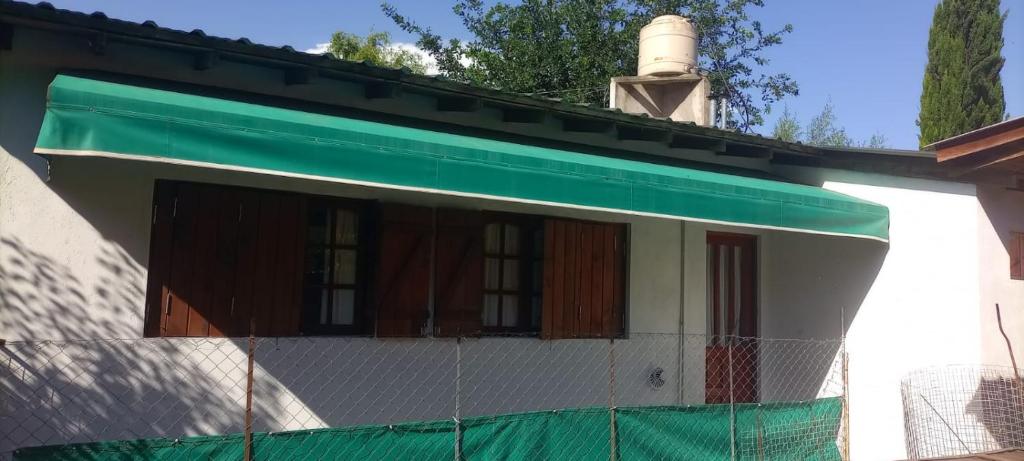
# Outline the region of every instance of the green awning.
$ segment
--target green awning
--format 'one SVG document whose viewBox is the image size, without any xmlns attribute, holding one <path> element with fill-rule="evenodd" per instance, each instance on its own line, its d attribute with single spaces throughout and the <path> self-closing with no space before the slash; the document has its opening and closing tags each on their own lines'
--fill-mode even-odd
<svg viewBox="0 0 1024 461">
<path fill-rule="evenodd" d="M 46 112 L 36 148 L 38 154 L 107 157 L 151 161 L 306 178 L 397 189 L 587 209 L 697 221 L 888 240 L 888 210 L 883 206 L 814 187 L 620 159 L 280 108 L 58 74 L 50 86 Z"/>
</svg>

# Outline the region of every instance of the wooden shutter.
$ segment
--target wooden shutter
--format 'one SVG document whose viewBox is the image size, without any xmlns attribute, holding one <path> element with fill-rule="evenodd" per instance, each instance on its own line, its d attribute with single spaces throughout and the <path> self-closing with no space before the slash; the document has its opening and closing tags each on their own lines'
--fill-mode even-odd
<svg viewBox="0 0 1024 461">
<path fill-rule="evenodd" d="M 1012 232 L 1009 244 L 1009 252 L 1011 268 L 1011 279 L 1016 280 L 1024 280 L 1024 233 Z"/>
<path fill-rule="evenodd" d="M 482 331 L 481 315 L 483 298 L 483 230 L 482 213 L 475 211 L 440 209 L 437 213 L 435 267 L 435 336 L 448 336 L 477 335 Z"/>
<path fill-rule="evenodd" d="M 542 326 L 542 337 L 548 339 L 571 338 L 608 338 L 620 336 L 623 332 L 623 321 L 625 302 L 625 225 L 619 224 L 599 223 L 550 219 L 545 221 Z"/>
<path fill-rule="evenodd" d="M 300 196 L 273 192 L 263 192 L 211 185 L 159 181 L 155 190 L 147 305 L 146 336 L 242 336 L 248 334 L 250 318 L 255 317 L 258 335 L 298 335 L 301 273 L 303 200 Z"/>
<path fill-rule="evenodd" d="M 431 247 L 433 212 L 428 208 L 403 205 L 383 204 L 380 209 L 379 224 L 379 246 L 374 289 L 374 304 L 376 312 L 376 332 L 379 337 L 408 337 L 419 336 L 428 316 Z"/>
</svg>

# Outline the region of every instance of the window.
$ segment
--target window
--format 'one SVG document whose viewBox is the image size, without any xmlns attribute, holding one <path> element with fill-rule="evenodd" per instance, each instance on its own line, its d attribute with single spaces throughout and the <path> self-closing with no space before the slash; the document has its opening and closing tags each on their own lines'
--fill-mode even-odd
<svg viewBox="0 0 1024 461">
<path fill-rule="evenodd" d="M 484 254 L 484 263 L 482 325 L 486 332 L 536 332 L 539 328 L 540 319 L 543 261 L 543 232 L 538 220 L 514 215 L 492 217 L 483 228 Z"/>
<path fill-rule="evenodd" d="M 1018 232 L 1011 232 L 1009 247 L 1009 252 L 1011 268 L 1011 279 L 1016 280 L 1024 280 L 1024 233 Z"/>
<path fill-rule="evenodd" d="M 331 333 L 361 333 L 360 327 L 365 323 L 362 318 L 365 294 L 360 284 L 365 277 L 362 262 L 365 258 L 360 243 L 364 233 L 360 231 L 362 223 L 360 208 L 354 204 L 327 200 L 310 201 L 307 212 L 305 266 L 303 289 L 303 332 L 320 334 Z"/>
<path fill-rule="evenodd" d="M 624 332 L 626 261 L 626 225 L 479 211 L 369 202 L 245 188 L 162 180 L 155 184 L 145 331 L 146 336 L 246 336 L 252 331 L 259 336 L 372 334 L 379 337 L 470 336 L 484 334 L 537 334 L 548 339 L 616 337 Z"/>
</svg>

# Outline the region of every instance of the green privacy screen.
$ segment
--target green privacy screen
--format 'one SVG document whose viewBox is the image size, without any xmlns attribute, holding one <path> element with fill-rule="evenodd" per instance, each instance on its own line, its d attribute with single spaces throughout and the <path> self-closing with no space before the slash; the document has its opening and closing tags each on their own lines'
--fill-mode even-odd
<svg viewBox="0 0 1024 461">
<path fill-rule="evenodd" d="M 888 240 L 888 209 L 879 205 L 815 187 L 660 165 L 313 113 L 63 75 L 58 75 L 50 86 L 46 113 L 36 147 L 38 154 L 99 156 L 153 161 L 299 177 L 410 190 L 575 207 L 694 220 Z"/>
<path fill-rule="evenodd" d="M 374 461 L 397 460 L 455 460 L 456 444 L 463 460 L 560 460 L 641 461 L 654 459 L 671 460 L 757 460 L 812 461 L 841 460 L 836 443 L 842 406 L 840 397 L 804 402 L 769 404 L 740 404 L 735 406 L 735 433 L 730 432 L 730 405 L 618 408 L 613 412 L 604 408 L 559 410 L 463 419 L 459 425 L 450 421 L 311 430 L 253 435 L 253 460 L 345 459 Z M 69 460 L 81 461 L 172 460 L 236 461 L 242 458 L 243 437 L 239 435 L 174 439 L 155 439 L 27 448 L 15 452 L 14 461 Z"/>
</svg>

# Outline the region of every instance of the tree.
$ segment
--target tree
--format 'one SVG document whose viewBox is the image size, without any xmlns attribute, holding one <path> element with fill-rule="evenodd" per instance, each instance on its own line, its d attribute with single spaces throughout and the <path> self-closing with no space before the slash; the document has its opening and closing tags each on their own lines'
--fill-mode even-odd
<svg viewBox="0 0 1024 461">
<path fill-rule="evenodd" d="M 806 135 L 805 142 L 809 144 L 826 147 L 848 147 L 853 145 L 853 140 L 849 137 L 844 128 L 839 125 L 834 106 L 830 100 L 825 103 L 822 110 L 819 114 L 812 118 L 808 125 Z"/>
<path fill-rule="evenodd" d="M 825 147 L 860 147 L 874 149 L 880 149 L 887 148 L 887 139 L 883 134 L 875 133 L 867 140 L 863 142 L 856 142 L 839 123 L 834 104 L 828 99 L 820 113 L 811 119 L 804 131 L 796 116 L 786 107 L 776 123 L 773 132 L 773 137 L 786 142 L 803 142 L 807 144 Z"/>
<path fill-rule="evenodd" d="M 776 122 L 773 132 L 773 137 L 782 141 L 791 142 L 796 142 L 801 139 L 802 133 L 800 124 L 795 115 L 791 113 L 787 105 Z"/>
<path fill-rule="evenodd" d="M 786 73 L 766 74 L 762 69 L 769 61 L 764 54 L 766 49 L 781 44 L 783 36 L 793 30 L 788 24 L 778 30 L 766 31 L 760 22 L 750 18 L 749 8 L 763 6 L 763 0 L 525 0 L 518 4 L 498 3 L 485 8 L 483 0 L 456 0 L 453 10 L 473 38 L 466 42 L 455 39 L 446 40 L 429 28 L 401 15 L 394 6 L 385 3 L 382 10 L 404 30 L 418 36 L 417 45 L 436 59 L 440 73 L 452 79 L 518 93 L 531 93 L 560 98 L 568 102 L 606 105 L 609 78 L 636 74 L 639 30 L 657 15 L 680 14 L 691 18 L 699 32 L 700 67 L 710 78 L 713 96 L 727 98 L 739 114 L 731 122 L 734 128 L 748 131 L 754 126 L 761 125 L 772 104 L 798 92 L 797 83 Z"/>
<path fill-rule="evenodd" d="M 333 34 L 327 51 L 339 59 L 364 62 L 380 66 L 395 68 L 405 67 L 415 73 L 426 74 L 427 68 L 421 56 L 411 51 L 394 46 L 386 32 L 372 32 L 364 38 L 347 32 L 340 31 Z"/>
<path fill-rule="evenodd" d="M 922 147 L 937 141 L 1001 121 L 1005 116 L 1005 103 L 1000 73 L 1005 60 L 1001 54 L 1003 43 L 1002 31 L 1006 16 L 999 11 L 999 0 L 943 0 L 935 9 L 928 42 L 928 62 L 925 69 L 918 121 L 919 141 Z"/>
</svg>

